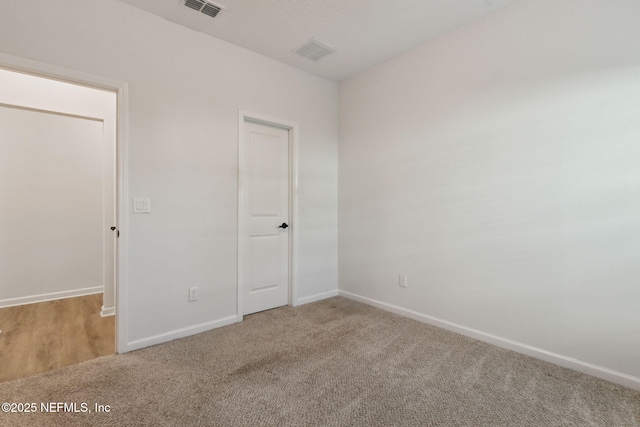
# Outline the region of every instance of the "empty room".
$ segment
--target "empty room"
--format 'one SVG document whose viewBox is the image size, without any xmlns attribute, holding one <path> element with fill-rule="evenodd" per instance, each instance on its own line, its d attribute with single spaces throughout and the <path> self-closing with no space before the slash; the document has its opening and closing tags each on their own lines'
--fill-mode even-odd
<svg viewBox="0 0 640 427">
<path fill-rule="evenodd" d="M 0 4 L 0 426 L 160 425 L 503 426 L 640 426 L 640 24 L 640 1 L 631 0 L 403 0 L 394 2 L 319 0 L 35 0 Z M 84 92 L 81 110 L 70 107 Z"/>
</svg>

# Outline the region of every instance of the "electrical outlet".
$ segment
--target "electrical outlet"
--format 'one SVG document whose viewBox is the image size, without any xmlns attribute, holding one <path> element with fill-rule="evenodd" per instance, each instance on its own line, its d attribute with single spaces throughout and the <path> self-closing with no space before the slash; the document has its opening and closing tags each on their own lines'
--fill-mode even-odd
<svg viewBox="0 0 640 427">
<path fill-rule="evenodd" d="M 407 287 L 407 275 L 405 274 L 400 274 L 399 277 L 399 286 L 405 288 Z"/>
<path fill-rule="evenodd" d="M 198 287 L 193 287 L 189 288 L 189 302 L 197 301 L 198 299 Z"/>
</svg>

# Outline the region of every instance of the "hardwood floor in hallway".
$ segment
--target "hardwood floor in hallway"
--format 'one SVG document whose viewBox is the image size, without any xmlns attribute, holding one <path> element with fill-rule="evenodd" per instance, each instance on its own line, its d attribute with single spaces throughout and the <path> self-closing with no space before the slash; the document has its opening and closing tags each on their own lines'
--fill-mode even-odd
<svg viewBox="0 0 640 427">
<path fill-rule="evenodd" d="M 13 380 L 99 357 L 115 353 L 115 316 L 101 317 L 102 294 L 84 296 L 0 309 L 0 382 Z"/>
</svg>

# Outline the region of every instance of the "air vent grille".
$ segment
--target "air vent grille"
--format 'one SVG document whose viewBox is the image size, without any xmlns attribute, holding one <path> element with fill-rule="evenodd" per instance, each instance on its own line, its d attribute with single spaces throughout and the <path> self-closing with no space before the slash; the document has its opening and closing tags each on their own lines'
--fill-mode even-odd
<svg viewBox="0 0 640 427">
<path fill-rule="evenodd" d="M 217 16 L 217 15 L 222 9 L 216 5 L 209 3 L 208 3 L 202 8 L 201 12 L 205 14 L 214 18 Z"/>
<path fill-rule="evenodd" d="M 335 52 L 335 50 L 314 38 L 311 38 L 308 42 L 294 50 L 293 52 L 297 54 L 317 62 L 318 61 L 328 55 Z"/>
<path fill-rule="evenodd" d="M 214 3 L 209 2 L 201 0 L 185 0 L 184 5 L 192 9 L 202 13 L 213 18 L 214 18 L 225 8 L 221 6 Z"/>
<path fill-rule="evenodd" d="M 186 0 L 185 2 L 185 6 L 198 11 L 205 5 L 205 2 L 198 0 Z"/>
</svg>

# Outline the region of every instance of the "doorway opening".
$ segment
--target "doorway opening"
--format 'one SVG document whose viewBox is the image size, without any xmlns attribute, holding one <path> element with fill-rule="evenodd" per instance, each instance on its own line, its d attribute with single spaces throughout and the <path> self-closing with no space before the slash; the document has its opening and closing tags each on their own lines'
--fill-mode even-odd
<svg viewBox="0 0 640 427">
<path fill-rule="evenodd" d="M 297 289 L 295 280 L 297 227 L 294 208 L 297 204 L 297 146 L 298 124 L 291 122 L 240 110 L 239 121 L 238 218 L 238 319 L 245 315 L 285 305 L 297 305 Z"/>
<path fill-rule="evenodd" d="M 0 67 L 0 85 L 5 88 L 0 94 L 0 270 L 0 382 L 27 376 L 116 352 L 116 253 L 118 232 L 116 148 L 117 92 L 74 84 Z"/>
</svg>

